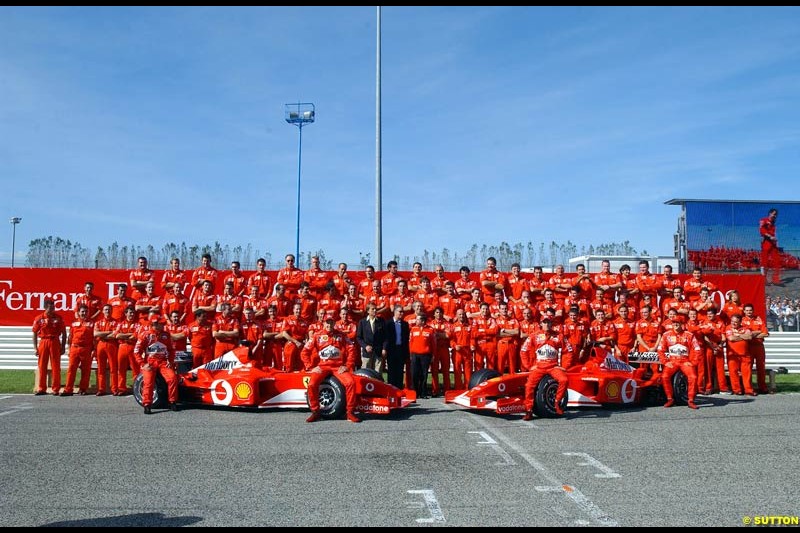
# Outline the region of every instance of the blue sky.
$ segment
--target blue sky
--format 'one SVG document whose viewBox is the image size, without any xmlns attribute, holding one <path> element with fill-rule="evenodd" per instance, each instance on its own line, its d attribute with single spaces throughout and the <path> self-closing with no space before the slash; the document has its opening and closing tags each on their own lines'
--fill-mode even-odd
<svg viewBox="0 0 800 533">
<path fill-rule="evenodd" d="M 383 191 L 383 257 L 413 256 L 446 248 L 463 254 L 472 244 L 573 242 L 578 246 L 625 241 L 652 254 L 671 255 L 679 207 L 663 205 L 671 198 L 794 200 L 800 159 L 800 8 L 388 7 L 382 9 Z M 0 12 L 0 186 L 0 212 L 24 218 L 17 228 L 18 262 L 29 240 L 54 234 L 92 248 L 114 242 L 160 246 L 167 242 L 248 244 L 279 257 L 295 249 L 298 131 L 284 121 L 284 103 L 302 101 L 316 104 L 317 122 L 303 129 L 301 251 L 324 249 L 328 258 L 357 265 L 360 253 L 374 252 L 375 108 L 375 51 L 376 11 L 374 7 L 198 8 L 33 8 L 1 7 Z M 0 240 L 0 264 L 10 264 L 11 227 Z"/>
</svg>

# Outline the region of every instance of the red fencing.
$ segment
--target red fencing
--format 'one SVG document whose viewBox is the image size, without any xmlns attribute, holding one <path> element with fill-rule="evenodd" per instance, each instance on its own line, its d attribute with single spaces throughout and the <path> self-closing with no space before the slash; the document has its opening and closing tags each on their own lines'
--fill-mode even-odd
<svg viewBox="0 0 800 533">
<path fill-rule="evenodd" d="M 30 325 L 36 315 L 42 312 L 44 300 L 51 298 L 55 301 L 56 311 L 63 313 L 74 309 L 76 299 L 84 290 L 85 281 L 94 282 L 94 293 L 105 301 L 114 296 L 116 283 L 129 283 L 129 270 L 71 269 L 0 268 L 0 326 Z M 757 315 L 765 317 L 765 288 L 763 276 L 751 274 L 705 274 L 704 278 L 715 284 L 720 290 L 714 295 L 715 304 L 720 308 L 726 291 L 734 289 L 739 290 L 742 303 L 753 303 Z M 356 283 L 364 278 L 362 272 L 347 271 L 351 278 Z M 155 271 L 157 293 L 162 293 L 158 287 L 163 271 Z M 448 272 L 445 277 L 454 280 L 459 278 L 458 272 Z M 474 271 L 470 276 L 477 281 L 480 273 Z M 220 280 L 230 272 L 220 270 Z M 274 284 L 276 272 L 271 270 L 270 277 Z M 380 278 L 384 272 L 377 272 L 375 278 Z M 433 280 L 434 273 L 425 273 Z M 533 275 L 525 273 L 522 277 L 529 278 Z M 401 272 L 407 279 L 409 272 Z M 681 275 L 680 279 L 684 280 L 689 276 Z M 245 272 L 248 277 L 253 272 Z M 186 272 L 191 278 L 191 271 Z M 336 272 L 329 272 L 332 277 Z"/>
</svg>

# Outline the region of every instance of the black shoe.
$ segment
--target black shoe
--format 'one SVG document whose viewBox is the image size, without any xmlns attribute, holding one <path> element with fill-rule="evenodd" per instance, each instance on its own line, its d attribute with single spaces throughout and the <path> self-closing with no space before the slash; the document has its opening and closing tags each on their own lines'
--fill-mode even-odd
<svg viewBox="0 0 800 533">
<path fill-rule="evenodd" d="M 144 413 L 145 415 L 149 415 L 152 414 L 151 407 L 149 406 L 144 406 Z"/>
<path fill-rule="evenodd" d="M 47 393 L 44 391 L 38 391 L 33 394 L 39 396 L 41 395 L 45 395 Z"/>
<path fill-rule="evenodd" d="M 175 403 L 171 403 L 170 402 L 169 407 L 170 410 L 175 412 L 179 411 L 179 408 L 177 404 Z"/>
</svg>

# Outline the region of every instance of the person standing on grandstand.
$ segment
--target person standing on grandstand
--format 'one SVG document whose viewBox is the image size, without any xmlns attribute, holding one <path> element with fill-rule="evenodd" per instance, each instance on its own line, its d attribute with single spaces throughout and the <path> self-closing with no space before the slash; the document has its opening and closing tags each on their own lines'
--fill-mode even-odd
<svg viewBox="0 0 800 533">
<path fill-rule="evenodd" d="M 216 317 L 216 306 L 217 300 L 216 296 L 213 292 L 213 283 L 209 280 L 204 280 L 202 283 L 202 290 L 196 292 L 192 298 L 192 313 L 195 313 L 199 310 L 203 310 L 208 316 L 209 320 L 213 321 Z"/>
<path fill-rule="evenodd" d="M 223 281 L 224 286 L 231 282 L 233 283 L 233 294 L 240 297 L 244 296 L 247 286 L 247 279 L 241 269 L 240 261 L 231 261 L 231 273 L 226 276 Z M 241 308 L 238 312 L 241 313 Z"/>
<path fill-rule="evenodd" d="M 658 345 L 661 337 L 661 326 L 659 320 L 653 317 L 649 306 L 645 306 L 641 308 L 641 317 L 636 323 L 636 332 L 637 348 L 639 352 L 652 352 L 656 351 Z"/>
<path fill-rule="evenodd" d="M 74 311 L 76 320 L 78 317 L 78 311 L 81 305 L 86 305 L 88 313 L 86 319 L 92 321 L 96 320 L 100 315 L 103 304 L 101 298 L 94 294 L 93 293 L 94 283 L 88 280 L 85 284 L 85 293 L 78 296 L 75 302 Z"/>
<path fill-rule="evenodd" d="M 616 345 L 618 358 L 626 363 L 629 362 L 628 355 L 633 349 L 637 340 L 636 333 L 636 324 L 634 320 L 629 318 L 629 306 L 624 304 L 619 306 L 618 311 L 618 317 L 611 322 L 616 330 L 616 334 L 617 340 Z"/>
<path fill-rule="evenodd" d="M 111 305 L 111 317 L 118 322 L 124 319 L 126 310 L 129 307 L 135 307 L 136 301 L 126 295 L 127 286 L 124 282 L 117 285 L 117 295 L 111 298 L 108 303 Z"/>
<path fill-rule="evenodd" d="M 602 260 L 601 265 L 601 271 L 593 276 L 593 281 L 597 289 L 603 289 L 602 297 L 605 302 L 611 305 L 614 305 L 616 290 L 619 289 L 622 285 L 617 275 L 610 271 L 610 260 Z"/>
<path fill-rule="evenodd" d="M 398 283 L 404 279 L 398 273 L 398 264 L 396 260 L 392 260 L 387 263 L 387 268 L 388 272 L 383 276 L 381 278 L 381 291 L 384 296 L 394 296 L 398 291 Z"/>
<path fill-rule="evenodd" d="M 347 272 L 348 265 L 342 262 L 338 264 L 338 269 L 331 279 L 336 289 L 338 297 L 343 298 L 348 294 L 348 289 L 350 285 L 354 284 Z"/>
<path fill-rule="evenodd" d="M 187 352 L 187 343 L 189 335 L 189 328 L 183 321 L 181 311 L 173 310 L 169 314 L 165 327 L 165 331 L 170 334 L 173 345 L 176 352 Z"/>
<path fill-rule="evenodd" d="M 478 284 L 470 278 L 470 269 L 466 266 L 462 266 L 459 270 L 460 278 L 454 284 L 456 293 L 464 304 L 472 299 L 472 292 L 474 288 L 479 288 Z"/>
<path fill-rule="evenodd" d="M 408 288 L 409 292 L 413 294 L 417 292 L 421 289 L 422 268 L 422 264 L 419 262 L 414 262 L 412 266 L 412 272 L 407 281 L 408 283 Z"/>
<path fill-rule="evenodd" d="M 431 281 L 431 285 L 433 289 L 439 297 L 443 296 L 446 292 L 445 286 L 448 280 L 444 276 L 444 266 L 440 264 L 435 267 L 435 277 Z"/>
<path fill-rule="evenodd" d="M 480 274 L 479 278 L 483 300 L 490 304 L 495 303 L 495 290 L 505 290 L 506 279 L 505 275 L 496 269 L 496 260 L 493 256 L 486 259 L 486 268 Z"/>
<path fill-rule="evenodd" d="M 761 238 L 761 272 L 764 277 L 768 279 L 770 267 L 772 270 L 771 285 L 781 285 L 781 261 L 780 252 L 776 235 L 776 228 L 775 224 L 778 213 L 777 209 L 773 208 L 769 210 L 767 217 L 760 219 L 759 224 L 759 231 Z"/>
<path fill-rule="evenodd" d="M 661 278 L 661 288 L 660 293 L 663 297 L 668 298 L 672 297 L 674 287 L 682 287 L 680 279 L 673 275 L 673 269 L 671 265 L 665 265 L 663 268 L 663 275 Z M 654 298 L 651 306 L 655 309 L 656 300 Z"/>
<path fill-rule="evenodd" d="M 145 289 L 148 282 L 154 281 L 154 272 L 148 268 L 148 260 L 144 256 L 138 257 L 138 268 L 130 272 L 129 277 L 129 281 L 132 292 L 131 296 L 135 301 L 145 295 Z"/>
<path fill-rule="evenodd" d="M 375 277 L 375 268 L 371 265 L 366 265 L 364 272 L 364 278 L 358 282 L 358 294 L 366 299 L 368 299 L 373 293 L 373 285 L 374 281 L 377 281 Z"/>
<path fill-rule="evenodd" d="M 283 287 L 286 297 L 291 300 L 295 298 L 298 292 L 300 285 L 304 278 L 304 272 L 295 266 L 296 257 L 292 254 L 285 255 L 285 266 L 278 271 L 277 276 L 277 283 Z M 280 314 L 281 310 L 279 308 L 279 316 L 286 316 Z M 286 311 L 288 315 L 289 310 Z"/>
<path fill-rule="evenodd" d="M 658 276 L 650 272 L 649 267 L 649 263 L 646 259 L 639 261 L 639 271 L 636 277 L 636 285 L 642 297 L 646 294 L 650 295 L 652 301 L 655 301 L 661 288 L 661 281 Z M 640 297 L 637 301 L 641 301 Z"/>
<path fill-rule="evenodd" d="M 199 309 L 194 312 L 195 321 L 189 325 L 189 337 L 191 349 L 193 366 L 197 367 L 210 362 L 214 359 L 214 348 L 215 340 L 213 334 L 213 325 L 208 318 L 208 314 L 204 309 Z"/>
<path fill-rule="evenodd" d="M 215 288 L 217 284 L 218 272 L 212 265 L 211 255 L 207 253 L 202 255 L 201 260 L 201 266 L 193 271 L 191 283 L 194 290 L 201 289 L 205 281 L 209 281 L 212 288 Z"/>
<path fill-rule="evenodd" d="M 664 408 L 671 407 L 674 403 L 672 377 L 677 372 L 682 370 L 688 381 L 688 407 L 692 409 L 698 408 L 694 401 L 697 391 L 697 380 L 694 366 L 691 360 L 699 358 L 701 347 L 694 335 L 684 330 L 682 321 L 675 321 L 672 331 L 665 332 L 661 339 L 657 350 L 660 362 L 664 367 L 661 379 L 667 399 Z"/>
<path fill-rule="evenodd" d="M 699 299 L 699 294 L 702 288 L 704 287 L 708 289 L 710 294 L 717 290 L 717 286 L 712 283 L 703 279 L 703 272 L 701 268 L 695 265 L 692 272 L 692 278 L 685 280 L 683 287 L 684 297 L 691 303 L 693 303 Z"/>
<path fill-rule="evenodd" d="M 559 353 L 563 354 L 572 349 L 571 345 L 565 341 L 563 336 L 551 330 L 551 319 L 543 318 L 540 323 L 540 329 L 533 335 L 526 340 L 521 349 L 522 359 L 531 362 L 530 373 L 526 382 L 525 391 L 525 413 L 523 420 L 528 421 L 532 420 L 536 389 L 539 383 L 545 375 L 549 375 L 557 381 L 558 385 L 554 405 L 556 415 L 564 415 L 560 405 L 567 391 L 568 378 L 564 370 L 559 364 Z"/>
<path fill-rule="evenodd" d="M 145 284 L 145 291 L 136 302 L 135 308 L 137 313 L 139 322 L 145 324 L 148 320 L 149 315 L 153 313 L 161 314 L 161 298 L 155 294 L 155 281 L 150 281 Z"/>
<path fill-rule="evenodd" d="M 726 296 L 726 302 L 722 308 L 720 314 L 723 321 L 726 325 L 730 324 L 732 316 L 737 314 L 741 316 L 743 313 L 743 308 L 738 290 L 729 290 Z"/>
<path fill-rule="evenodd" d="M 189 310 L 189 300 L 183 293 L 183 284 L 179 281 L 171 282 L 171 289 L 169 293 L 164 295 L 161 302 L 161 309 L 164 319 L 171 319 L 172 312 L 177 312 L 179 317 L 179 323 L 185 324 L 186 315 Z"/>
<path fill-rule="evenodd" d="M 186 273 L 180 268 L 180 260 L 177 258 L 172 258 L 170 262 L 170 269 L 165 271 L 161 280 L 161 289 L 166 293 L 173 293 L 173 287 L 176 283 L 180 284 L 182 289 L 186 285 L 187 281 Z"/>
<path fill-rule="evenodd" d="M 219 305 L 219 313 L 215 318 L 212 328 L 212 335 L 215 340 L 214 357 L 217 358 L 234 349 L 238 346 L 241 335 L 240 321 L 232 311 L 231 304 L 226 302 Z"/>
<path fill-rule="evenodd" d="M 328 272 L 323 270 L 320 265 L 320 257 L 315 255 L 310 258 L 310 268 L 303 273 L 303 281 L 308 283 L 311 294 L 318 300 L 322 299 L 327 291 L 327 286 L 330 280 L 330 276 Z"/>
<path fill-rule="evenodd" d="M 38 387 L 35 394 L 42 395 L 46 394 L 48 365 L 49 364 L 52 376 L 51 381 L 52 395 L 58 395 L 61 387 L 61 372 L 60 357 L 64 354 L 66 345 L 66 328 L 63 318 L 55 312 L 55 301 L 47 298 L 44 302 L 44 312 L 35 318 L 32 329 L 34 350 L 38 357 Z"/>
<path fill-rule="evenodd" d="M 257 269 L 248 279 L 248 291 L 249 295 L 253 295 L 253 286 L 257 287 L 257 296 L 262 299 L 266 300 L 270 295 L 271 283 L 266 270 L 266 260 L 263 258 L 259 258 L 256 263 Z"/>
</svg>

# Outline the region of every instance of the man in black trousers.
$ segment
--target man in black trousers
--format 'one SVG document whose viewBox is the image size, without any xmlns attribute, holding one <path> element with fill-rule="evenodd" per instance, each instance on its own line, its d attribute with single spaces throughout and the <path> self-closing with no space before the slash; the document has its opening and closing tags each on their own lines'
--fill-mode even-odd
<svg viewBox="0 0 800 533">
<path fill-rule="evenodd" d="M 398 388 L 403 389 L 404 373 L 404 365 L 408 363 L 410 357 L 409 346 L 410 329 L 409 325 L 403 318 L 403 307 L 398 304 L 393 308 L 393 316 L 390 320 L 386 321 L 388 377 L 388 383 Z"/>
<path fill-rule="evenodd" d="M 371 369 L 376 369 L 376 362 L 385 361 L 387 357 L 387 331 L 386 322 L 377 316 L 377 307 L 373 302 L 366 305 L 367 316 L 359 321 L 357 327 L 356 339 L 361 349 L 362 366 Z"/>
</svg>

